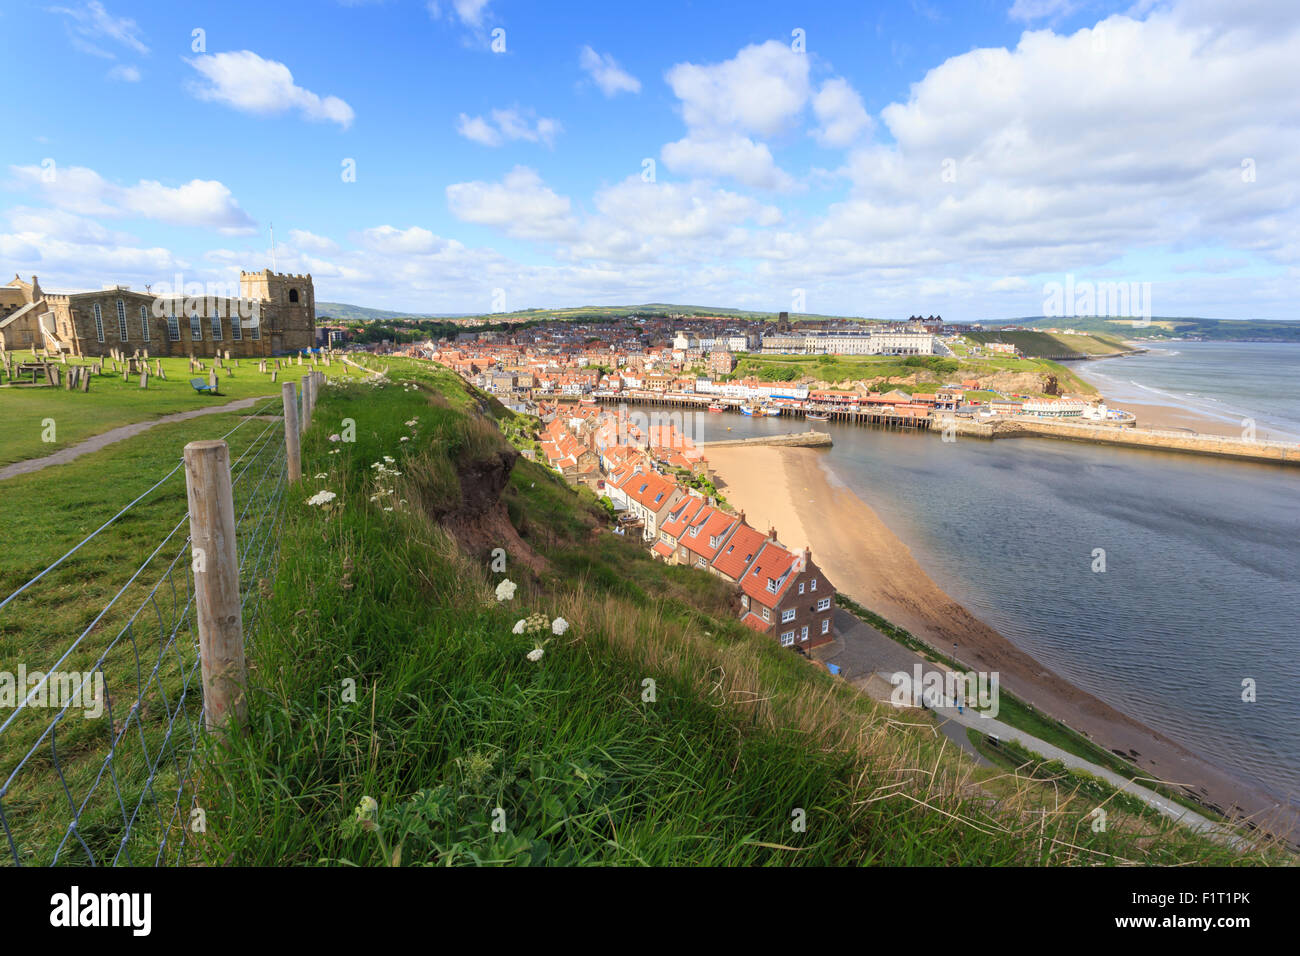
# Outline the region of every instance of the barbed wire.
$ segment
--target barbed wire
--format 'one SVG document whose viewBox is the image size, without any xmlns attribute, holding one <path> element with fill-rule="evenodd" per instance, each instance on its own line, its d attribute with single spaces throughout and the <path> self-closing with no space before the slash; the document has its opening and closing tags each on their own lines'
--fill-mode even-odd
<svg viewBox="0 0 1300 956">
<path fill-rule="evenodd" d="M 204 712 L 188 512 L 185 507 L 141 562 L 101 607 L 86 609 L 65 600 L 62 593 L 87 584 L 78 580 L 78 565 L 94 558 L 88 547 L 109 528 L 144 519 L 142 508 L 167 506 L 158 492 L 182 470 L 182 461 L 68 551 L 0 601 L 0 638 L 15 634 L 37 644 L 73 619 L 76 636 L 44 671 L 4 674 L 13 686 L 14 706 L 0 723 L 0 826 L 8 852 L 0 860 L 15 865 L 176 865 L 189 859 L 194 833 L 189 824 L 200 802 L 194 773 L 203 742 Z M 249 439 L 231 462 L 241 597 L 246 635 L 253 632 L 278 554 L 278 530 L 284 513 L 287 472 L 283 417 L 276 416 Z M 222 437 L 227 439 L 280 404 L 277 398 L 244 417 Z M 77 711 L 87 720 L 69 720 Z"/>
</svg>

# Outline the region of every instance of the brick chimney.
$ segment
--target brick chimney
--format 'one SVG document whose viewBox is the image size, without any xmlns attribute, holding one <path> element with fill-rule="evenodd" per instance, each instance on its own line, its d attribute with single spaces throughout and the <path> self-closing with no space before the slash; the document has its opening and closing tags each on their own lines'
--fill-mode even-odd
<svg viewBox="0 0 1300 956">
<path fill-rule="evenodd" d="M 739 513 L 739 520 L 741 524 L 746 524 L 746 515 L 743 509 Z"/>
<path fill-rule="evenodd" d="M 771 541 L 776 542 L 777 540 L 777 530 L 773 527 L 769 527 L 768 537 Z"/>
</svg>

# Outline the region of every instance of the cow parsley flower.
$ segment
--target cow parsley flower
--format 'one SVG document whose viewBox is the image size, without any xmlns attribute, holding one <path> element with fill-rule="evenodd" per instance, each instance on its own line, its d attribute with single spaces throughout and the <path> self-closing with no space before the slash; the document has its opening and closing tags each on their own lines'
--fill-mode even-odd
<svg viewBox="0 0 1300 956">
<path fill-rule="evenodd" d="M 306 500 L 306 504 L 313 506 L 322 506 L 327 505 L 336 499 L 336 493 L 326 490 L 322 490 Z"/>
<path fill-rule="evenodd" d="M 551 627 L 552 633 L 558 636 L 564 634 L 569 628 L 569 624 L 563 617 L 558 617 L 552 622 Z"/>
<path fill-rule="evenodd" d="M 537 662 L 543 657 L 544 651 L 541 646 L 537 646 L 525 656 L 530 662 Z"/>
<path fill-rule="evenodd" d="M 527 621 L 524 619 L 520 619 L 514 626 L 512 630 L 513 634 L 519 635 L 523 634 L 527 625 Z"/>
<path fill-rule="evenodd" d="M 496 597 L 499 602 L 511 600 L 514 596 L 516 591 L 517 585 L 508 579 L 503 579 L 496 588 Z"/>
</svg>

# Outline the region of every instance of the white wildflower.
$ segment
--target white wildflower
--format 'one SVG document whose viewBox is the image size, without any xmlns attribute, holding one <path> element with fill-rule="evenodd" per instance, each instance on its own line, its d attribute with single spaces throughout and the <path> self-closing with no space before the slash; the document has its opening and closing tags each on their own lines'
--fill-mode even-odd
<svg viewBox="0 0 1300 956">
<path fill-rule="evenodd" d="M 325 473 L 320 473 L 315 475 L 315 479 L 325 479 L 329 476 Z"/>
<path fill-rule="evenodd" d="M 336 493 L 326 490 L 322 490 L 306 500 L 306 504 L 313 506 L 321 506 L 329 504 L 337 497 Z"/>
<path fill-rule="evenodd" d="M 521 635 L 524 633 L 527 623 L 526 619 L 521 619 L 513 626 L 512 633 L 517 635 Z"/>
<path fill-rule="evenodd" d="M 336 433 L 327 437 L 330 442 L 337 442 L 341 441 L 341 436 Z"/>
<path fill-rule="evenodd" d="M 401 441 L 399 442 L 405 442 L 409 441 L 409 437 L 405 436 L 401 436 L 399 440 Z"/>
<path fill-rule="evenodd" d="M 508 579 L 503 579 L 496 588 L 496 597 L 499 602 L 511 600 L 514 596 L 516 591 L 517 585 Z"/>
<path fill-rule="evenodd" d="M 541 646 L 536 647 L 526 655 L 527 659 L 532 662 L 537 662 L 543 657 L 544 651 Z"/>
<path fill-rule="evenodd" d="M 561 617 L 558 617 L 552 622 L 551 627 L 553 634 L 557 635 L 563 635 L 569 628 L 569 623 Z"/>
</svg>

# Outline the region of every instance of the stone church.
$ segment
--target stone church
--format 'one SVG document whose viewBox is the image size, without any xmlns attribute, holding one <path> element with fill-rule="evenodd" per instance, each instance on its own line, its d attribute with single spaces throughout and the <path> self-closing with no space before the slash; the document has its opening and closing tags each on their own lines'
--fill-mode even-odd
<svg viewBox="0 0 1300 956">
<path fill-rule="evenodd" d="M 40 349 L 76 356 L 103 356 L 116 349 L 129 353 L 147 350 L 150 356 L 182 356 L 209 357 L 228 350 L 232 357 L 260 357 L 292 352 L 315 346 L 315 302 L 312 276 L 261 272 L 241 272 L 239 297 L 196 294 L 136 292 L 123 285 L 108 286 L 98 291 L 45 292 L 34 275 L 29 284 L 18 277 L 0 287 L 0 347 L 7 350 Z"/>
</svg>

